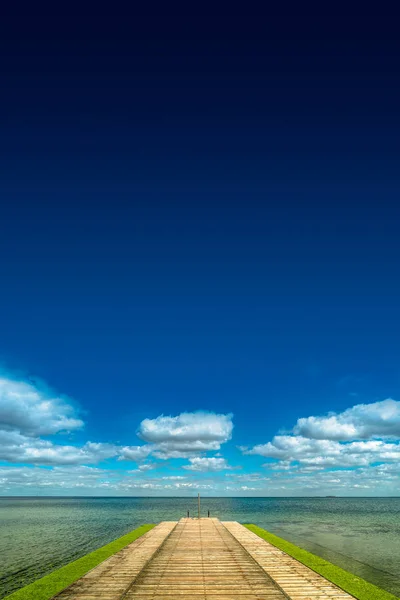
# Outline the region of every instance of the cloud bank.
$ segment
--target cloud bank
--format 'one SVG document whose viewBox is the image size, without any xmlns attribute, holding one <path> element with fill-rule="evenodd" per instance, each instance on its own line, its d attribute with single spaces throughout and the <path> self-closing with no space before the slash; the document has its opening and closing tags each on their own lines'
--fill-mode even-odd
<svg viewBox="0 0 400 600">
<path fill-rule="evenodd" d="M 141 445 L 122 445 L 88 441 L 81 445 L 55 443 L 49 436 L 56 437 L 82 429 L 84 424 L 77 414 L 77 410 L 70 399 L 53 394 L 46 388 L 35 383 L 2 376 L 0 380 L 0 460 L 12 463 L 52 466 L 59 465 L 86 465 L 99 463 L 107 459 L 116 458 L 120 461 L 129 461 L 141 464 L 151 456 L 164 461 L 175 458 L 199 458 L 208 452 L 219 450 L 222 444 L 231 439 L 233 426 L 232 415 L 217 414 L 202 411 L 171 416 L 161 415 L 154 419 L 145 419 L 140 423 L 137 436 L 145 443 Z"/>
<path fill-rule="evenodd" d="M 8 464 L 0 468 L 0 493 L 6 493 L 66 493 L 134 495 L 189 495 L 199 490 L 215 495 L 295 495 L 346 494 L 355 495 L 398 494 L 400 477 L 400 403 L 390 398 L 379 402 L 355 405 L 342 412 L 299 418 L 290 432 L 276 435 L 264 443 L 242 448 L 242 455 L 260 457 L 260 472 L 238 473 L 218 451 L 233 438 L 233 415 L 201 411 L 144 419 L 138 426 L 136 443 L 126 444 L 86 441 L 74 444 L 74 436 L 81 435 L 84 425 L 77 407 L 69 398 L 56 394 L 41 384 L 1 375 L 0 380 L 0 461 Z M 177 463 L 174 459 L 185 459 L 187 464 Z"/>
<path fill-rule="evenodd" d="M 175 417 L 162 415 L 154 419 L 146 419 L 141 422 L 138 433 L 139 437 L 146 442 L 153 444 L 153 453 L 159 458 L 187 458 L 194 454 L 210 451 L 218 451 L 222 445 L 231 439 L 233 427 L 232 414 L 218 414 L 198 411 L 194 413 L 183 413 Z"/>
<path fill-rule="evenodd" d="M 331 413 L 324 417 L 311 417 L 299 419 L 293 430 L 295 434 L 308 438 L 341 441 L 363 439 L 382 438 L 386 437 L 396 439 L 400 438 L 400 402 L 391 399 L 369 404 L 359 404 L 339 414 Z"/>
<path fill-rule="evenodd" d="M 279 461 L 285 469 L 297 463 L 304 467 L 319 469 L 339 467 L 348 468 L 400 462 L 400 403 L 392 399 L 387 399 L 380 402 L 356 405 L 341 413 L 330 413 L 325 416 L 312 416 L 299 419 L 294 427 L 291 435 L 276 435 L 271 441 L 248 448 L 242 448 L 242 453 L 249 455 L 257 455 Z"/>
<path fill-rule="evenodd" d="M 208 457 L 197 457 L 189 459 L 190 464 L 182 466 L 184 469 L 193 471 L 202 472 L 215 472 L 224 470 L 231 469 L 227 462 L 224 458 Z"/>
<path fill-rule="evenodd" d="M 0 430 L 15 430 L 28 435 L 47 435 L 77 430 L 83 428 L 83 421 L 76 416 L 76 411 L 69 401 L 61 397 L 53 396 L 28 382 L 9 379 L 3 376 L 0 380 Z"/>
</svg>

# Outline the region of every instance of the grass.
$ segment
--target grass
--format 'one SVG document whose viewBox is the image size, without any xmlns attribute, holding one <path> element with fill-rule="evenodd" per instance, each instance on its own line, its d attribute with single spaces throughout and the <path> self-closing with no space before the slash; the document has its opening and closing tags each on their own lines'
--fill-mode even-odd
<svg viewBox="0 0 400 600">
<path fill-rule="evenodd" d="M 300 562 L 307 566 L 359 600 L 398 600 L 397 597 L 388 592 L 325 560 L 255 525 L 251 524 L 246 524 L 245 526 L 260 537 L 286 553 Z"/>
<path fill-rule="evenodd" d="M 84 575 L 99 564 L 153 528 L 156 525 L 146 524 L 102 547 L 58 569 L 47 575 L 7 596 L 4 600 L 48 600 Z"/>
</svg>

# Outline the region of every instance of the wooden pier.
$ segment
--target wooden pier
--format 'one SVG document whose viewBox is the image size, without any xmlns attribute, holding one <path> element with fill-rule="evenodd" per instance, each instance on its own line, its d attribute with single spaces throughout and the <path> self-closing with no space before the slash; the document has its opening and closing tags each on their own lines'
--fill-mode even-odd
<svg viewBox="0 0 400 600">
<path fill-rule="evenodd" d="M 118 553 L 108 559 L 56 596 L 57 600 L 174 600 L 282 600 L 286 599 L 307 600 L 351 600 L 351 596 L 310 569 L 276 548 L 236 522 L 222 522 L 217 519 L 185 519 L 175 522 L 163 522 Z"/>
</svg>

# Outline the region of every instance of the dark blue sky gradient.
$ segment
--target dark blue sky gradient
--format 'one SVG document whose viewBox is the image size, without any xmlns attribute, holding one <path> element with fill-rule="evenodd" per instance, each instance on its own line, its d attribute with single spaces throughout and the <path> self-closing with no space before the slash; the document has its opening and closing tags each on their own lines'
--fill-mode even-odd
<svg viewBox="0 0 400 600">
<path fill-rule="evenodd" d="M 400 41 L 393 20 L 297 16 L 238 18 L 129 17 L 25 18 L 4 20 L 1 41 L 1 93 L 0 356 L 6 367 L 40 376 L 55 388 L 77 399 L 90 416 L 85 437 L 135 444 L 134 431 L 142 418 L 198 409 L 235 413 L 236 434 L 242 443 L 264 442 L 281 427 L 291 427 L 298 417 L 344 409 L 355 403 L 400 397 L 399 171 Z"/>
</svg>

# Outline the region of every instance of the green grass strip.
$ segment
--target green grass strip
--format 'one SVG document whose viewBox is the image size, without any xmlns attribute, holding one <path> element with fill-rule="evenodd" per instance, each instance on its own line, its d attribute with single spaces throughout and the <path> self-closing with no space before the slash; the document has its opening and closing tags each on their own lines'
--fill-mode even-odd
<svg viewBox="0 0 400 600">
<path fill-rule="evenodd" d="M 84 575 L 99 564 L 156 526 L 152 524 L 146 524 L 102 547 L 64 566 L 7 596 L 4 600 L 48 600 Z"/>
<path fill-rule="evenodd" d="M 323 559 L 253 524 L 246 524 L 245 527 L 260 537 L 297 560 L 353 596 L 359 600 L 398 600 L 398 598 L 390 593 Z"/>
</svg>

